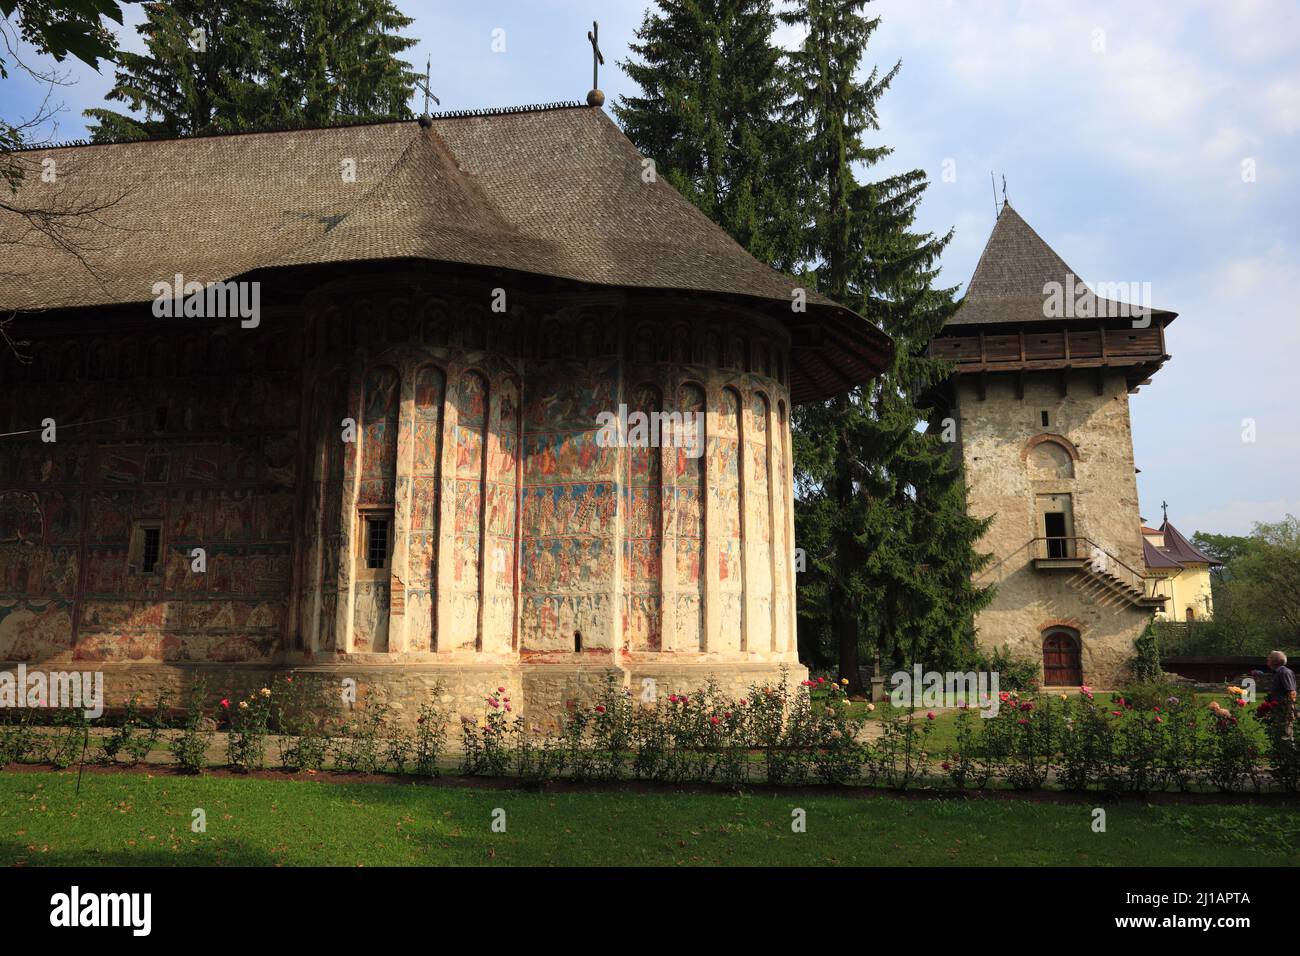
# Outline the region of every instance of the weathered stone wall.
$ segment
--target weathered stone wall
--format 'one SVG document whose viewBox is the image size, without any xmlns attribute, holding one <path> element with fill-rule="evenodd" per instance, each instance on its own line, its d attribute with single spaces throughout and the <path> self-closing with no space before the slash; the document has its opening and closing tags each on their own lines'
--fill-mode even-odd
<svg viewBox="0 0 1300 956">
<path fill-rule="evenodd" d="M 1087 537 L 1132 568 L 1142 569 L 1140 525 L 1126 382 L 1122 373 L 1106 374 L 1099 396 L 1094 373 L 1069 373 L 1066 394 L 1062 396 L 1060 372 L 1026 375 L 1023 398 L 1018 397 L 1015 379 L 1009 375 L 988 377 L 985 399 L 980 400 L 977 383 L 969 377 L 958 378 L 959 439 L 966 476 L 969 513 L 994 519 L 979 548 L 994 554 L 992 565 L 978 579 L 978 583 L 996 585 L 996 596 L 977 619 L 978 640 L 987 648 L 1002 646 L 1041 663 L 1043 631 L 1051 627 L 1071 628 L 1080 634 L 1083 679 L 1101 688 L 1123 683 L 1134 642 L 1151 613 L 1116 600 L 1099 601 L 1084 590 L 1079 574 L 1034 570 L 1031 539 L 1044 536 L 1036 498 L 1042 495 L 1070 495 L 1073 517 L 1072 536 Z M 1041 412 L 1048 412 L 1049 425 L 1042 426 Z"/>
</svg>

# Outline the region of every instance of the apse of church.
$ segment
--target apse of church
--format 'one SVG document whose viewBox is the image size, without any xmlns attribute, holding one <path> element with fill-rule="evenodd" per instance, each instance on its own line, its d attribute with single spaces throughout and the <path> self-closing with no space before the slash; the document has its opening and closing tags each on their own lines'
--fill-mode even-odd
<svg viewBox="0 0 1300 956">
<path fill-rule="evenodd" d="M 316 350 L 308 358 L 304 386 L 309 458 L 319 463 L 306 511 L 321 502 L 321 546 L 304 552 L 299 633 L 315 637 L 300 648 L 305 654 L 470 659 L 517 656 L 528 660 L 697 654 L 738 659 L 776 655 L 794 663 L 789 440 L 782 334 L 774 327 L 762 336 L 680 325 L 667 338 L 613 307 L 525 324 L 475 303 L 489 300 L 485 295 L 442 298 L 396 307 L 416 311 L 413 320 L 383 321 L 384 309 L 369 300 L 308 306 Z M 655 440 L 601 446 L 597 424 L 600 414 L 622 406 L 629 415 L 701 417 L 702 433 L 684 442 L 666 426 Z M 368 330 L 363 344 L 352 333 Z"/>
</svg>

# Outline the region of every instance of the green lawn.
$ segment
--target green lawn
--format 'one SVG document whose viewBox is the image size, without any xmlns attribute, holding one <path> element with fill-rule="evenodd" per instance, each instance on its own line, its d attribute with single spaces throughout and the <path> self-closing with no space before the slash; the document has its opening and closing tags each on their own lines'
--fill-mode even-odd
<svg viewBox="0 0 1300 956">
<path fill-rule="evenodd" d="M 1092 832 L 1092 805 L 1003 800 L 900 799 L 887 795 L 871 796 L 637 792 L 610 790 L 552 793 L 460 789 L 410 784 L 339 784 L 309 781 L 87 773 L 78 799 L 74 794 L 76 771 L 0 773 L 0 862 L 10 865 L 537 865 L 850 864 L 863 865 L 1300 865 L 1293 808 L 1247 804 L 1151 806 L 1128 802 L 1107 807 L 1107 833 Z M 791 832 L 793 809 L 807 811 L 807 833 Z M 191 833 L 192 810 L 206 811 L 207 832 Z M 495 808 L 505 809 L 506 833 L 492 832 Z"/>
</svg>

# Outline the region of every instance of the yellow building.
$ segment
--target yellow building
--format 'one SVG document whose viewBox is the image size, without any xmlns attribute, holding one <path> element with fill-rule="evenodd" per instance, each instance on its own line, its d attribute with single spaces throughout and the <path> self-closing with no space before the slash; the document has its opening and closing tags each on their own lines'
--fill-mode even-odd
<svg viewBox="0 0 1300 956">
<path fill-rule="evenodd" d="M 1143 547 L 1149 594 L 1169 598 L 1155 614 L 1156 620 L 1182 623 L 1208 619 L 1213 616 L 1211 581 L 1211 568 L 1223 564 L 1198 549 L 1168 521 L 1166 516 L 1159 530 L 1142 525 Z"/>
</svg>

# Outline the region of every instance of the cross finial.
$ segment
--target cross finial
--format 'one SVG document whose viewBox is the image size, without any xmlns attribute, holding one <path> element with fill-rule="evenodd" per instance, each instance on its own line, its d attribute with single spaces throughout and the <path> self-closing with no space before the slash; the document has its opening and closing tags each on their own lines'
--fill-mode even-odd
<svg viewBox="0 0 1300 956">
<path fill-rule="evenodd" d="M 599 89 L 598 78 L 598 66 L 604 64 L 603 55 L 598 44 L 598 22 L 593 20 L 593 29 L 587 33 L 587 37 L 592 46 L 593 56 L 593 77 L 592 90 L 588 92 L 587 101 L 590 106 L 602 106 L 604 101 L 604 93 Z"/>
<path fill-rule="evenodd" d="M 429 112 L 429 106 L 430 98 L 436 105 L 441 105 L 439 100 L 431 91 L 431 55 L 426 61 L 426 71 L 423 82 L 417 77 L 414 84 L 423 90 L 424 96 L 424 109 L 419 121 L 421 125 L 427 127 L 431 125 L 432 118 Z"/>
<path fill-rule="evenodd" d="M 1167 515 L 1167 510 L 1168 506 L 1166 501 L 1162 501 L 1161 505 L 1163 514 L 1163 519 L 1166 524 L 1168 520 Z"/>
<path fill-rule="evenodd" d="M 1004 205 L 1009 205 L 1009 201 L 1007 197 L 1007 187 L 1005 174 L 1002 174 L 1002 190 Z"/>
</svg>

